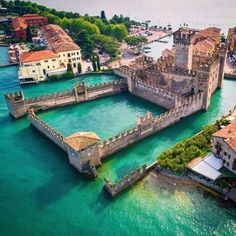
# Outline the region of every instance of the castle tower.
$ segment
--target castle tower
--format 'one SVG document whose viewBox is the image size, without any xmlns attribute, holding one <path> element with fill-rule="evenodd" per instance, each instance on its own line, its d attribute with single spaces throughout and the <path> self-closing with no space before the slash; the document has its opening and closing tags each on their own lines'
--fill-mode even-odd
<svg viewBox="0 0 236 236">
<path fill-rule="evenodd" d="M 173 36 L 174 38 L 173 40 L 175 45 L 174 52 L 174 66 L 178 68 L 187 69 L 193 69 L 191 68 L 192 64 L 192 49 L 191 38 L 194 33 L 196 33 L 192 30 L 187 28 L 181 28 L 175 32 Z"/>
<path fill-rule="evenodd" d="M 14 118 L 18 118 L 24 115 L 26 111 L 25 109 L 25 105 L 23 92 L 19 91 L 21 92 L 9 93 L 4 95 L 5 97 L 6 103 L 8 107 L 9 112 Z"/>
<path fill-rule="evenodd" d="M 218 79 L 218 88 L 221 88 L 223 83 L 224 75 L 224 70 L 226 58 L 227 52 L 227 46 L 225 44 L 221 44 L 219 47 L 218 52 L 219 61 L 220 65 Z"/>
</svg>

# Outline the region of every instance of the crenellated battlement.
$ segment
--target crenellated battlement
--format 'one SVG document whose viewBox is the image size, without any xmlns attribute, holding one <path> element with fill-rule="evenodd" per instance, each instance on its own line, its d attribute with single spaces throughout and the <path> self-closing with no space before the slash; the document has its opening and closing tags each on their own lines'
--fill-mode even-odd
<svg viewBox="0 0 236 236">
<path fill-rule="evenodd" d="M 118 86 L 125 85 L 127 84 L 125 79 L 118 79 L 120 80 L 106 82 L 104 83 L 95 84 L 87 86 L 86 87 L 87 91 L 93 90 L 97 90 L 102 89 L 108 87 L 114 86 L 114 87 Z"/>
<path fill-rule="evenodd" d="M 74 95 L 74 90 L 64 90 L 64 91 L 53 93 L 46 95 L 34 97 L 30 98 L 25 100 L 26 104 L 35 103 L 35 102 L 44 101 L 56 98 L 64 97 L 67 96 Z"/>
<path fill-rule="evenodd" d="M 119 182 L 115 184 L 109 181 L 108 179 L 104 178 L 105 181 L 104 188 L 112 197 L 114 197 L 121 192 L 130 186 L 137 181 L 145 176 L 147 172 L 147 167 L 145 163 L 142 167 L 132 172 L 128 175 L 125 176 L 121 179 L 117 181 Z"/>
<path fill-rule="evenodd" d="M 11 101 L 16 101 L 14 102 L 24 100 L 24 95 L 22 91 L 16 91 L 18 92 L 14 92 L 6 94 L 5 93 L 5 98 L 9 99 Z"/>
<path fill-rule="evenodd" d="M 39 96 L 27 99 L 24 99 L 24 95 L 22 91 L 18 92 L 5 94 L 5 99 L 8 106 L 9 112 L 16 118 L 18 118 L 25 115 L 28 109 L 32 108 L 36 111 L 49 109 L 55 107 L 63 106 L 73 104 L 90 100 L 96 99 L 100 97 L 106 96 L 122 92 L 127 90 L 127 84 L 125 79 L 118 80 L 94 85 L 86 86 L 84 82 L 75 85 L 72 90 L 67 90 L 53 93 L 41 96 Z"/>
</svg>

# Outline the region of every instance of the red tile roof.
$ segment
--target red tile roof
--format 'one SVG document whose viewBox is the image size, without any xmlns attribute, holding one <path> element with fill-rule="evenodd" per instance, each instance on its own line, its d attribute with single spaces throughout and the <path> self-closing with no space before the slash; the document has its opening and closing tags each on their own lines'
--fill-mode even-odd
<svg viewBox="0 0 236 236">
<path fill-rule="evenodd" d="M 51 50 L 41 50 L 43 51 L 27 52 L 22 54 L 20 58 L 20 61 L 23 63 L 38 61 L 48 59 L 60 57 Z"/>
<path fill-rule="evenodd" d="M 223 138 L 226 143 L 236 152 L 236 120 L 235 120 L 230 123 L 230 124 L 218 131 L 213 134 L 214 137 L 218 137 Z"/>
<path fill-rule="evenodd" d="M 26 24 L 24 19 L 21 17 L 16 17 L 12 19 L 12 23 L 14 31 L 17 31 L 21 29 L 25 29 L 27 28 L 27 24 Z"/>
<path fill-rule="evenodd" d="M 50 25 L 43 26 L 41 29 L 41 30 L 49 45 L 55 53 L 56 52 L 63 52 L 75 50 L 79 50 L 80 48 L 71 38 L 61 27 L 57 25 L 49 24 Z"/>
<path fill-rule="evenodd" d="M 205 54 L 211 52 L 215 49 L 216 45 L 218 45 L 220 41 L 220 29 L 219 29 L 215 27 L 211 27 L 200 31 L 197 33 L 192 37 L 193 47 L 193 52 L 196 53 L 198 52 L 205 53 Z"/>
</svg>

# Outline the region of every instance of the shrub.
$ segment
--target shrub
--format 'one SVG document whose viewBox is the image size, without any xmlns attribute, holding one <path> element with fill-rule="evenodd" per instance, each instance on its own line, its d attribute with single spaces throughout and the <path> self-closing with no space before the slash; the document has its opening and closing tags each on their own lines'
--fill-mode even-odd
<svg viewBox="0 0 236 236">
<path fill-rule="evenodd" d="M 214 124 L 205 127 L 202 132 L 195 136 L 184 140 L 176 144 L 175 146 L 159 155 L 157 159 L 157 162 L 161 167 L 169 169 L 175 171 L 179 173 L 183 173 L 186 169 L 186 167 L 187 163 L 197 157 L 201 157 L 205 156 L 206 153 L 210 151 L 208 144 L 210 143 L 211 138 L 212 134 L 218 130 L 219 130 L 219 126 L 218 124 Z"/>
</svg>

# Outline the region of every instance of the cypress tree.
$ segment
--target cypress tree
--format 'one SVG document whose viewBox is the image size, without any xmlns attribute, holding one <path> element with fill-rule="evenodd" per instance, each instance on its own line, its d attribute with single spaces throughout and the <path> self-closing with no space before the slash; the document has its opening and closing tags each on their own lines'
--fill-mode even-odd
<svg viewBox="0 0 236 236">
<path fill-rule="evenodd" d="M 96 71 L 97 71 L 97 67 L 95 58 L 96 57 L 92 56 L 92 62 L 93 70 Z"/>
<path fill-rule="evenodd" d="M 82 67 L 80 62 L 79 62 L 77 67 L 79 75 L 82 71 Z"/>
<path fill-rule="evenodd" d="M 27 42 L 32 42 L 32 36 L 30 27 L 28 26 L 26 29 L 26 38 Z"/>
<path fill-rule="evenodd" d="M 101 69 L 100 63 L 100 59 L 98 55 L 97 55 L 96 59 L 97 65 L 97 70 L 100 71 Z"/>
</svg>

